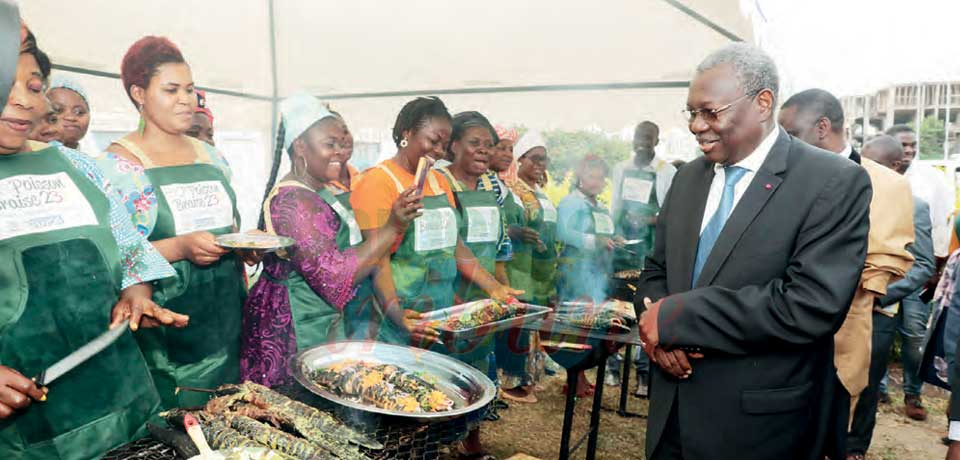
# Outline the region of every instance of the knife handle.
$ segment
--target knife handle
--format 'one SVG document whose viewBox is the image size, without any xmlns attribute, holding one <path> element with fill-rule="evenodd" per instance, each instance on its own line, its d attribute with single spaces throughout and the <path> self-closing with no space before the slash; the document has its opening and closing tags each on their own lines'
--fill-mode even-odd
<svg viewBox="0 0 960 460">
<path fill-rule="evenodd" d="M 43 370 L 36 376 L 31 379 L 39 388 L 43 387 L 45 383 L 45 378 L 46 370 Z"/>
</svg>

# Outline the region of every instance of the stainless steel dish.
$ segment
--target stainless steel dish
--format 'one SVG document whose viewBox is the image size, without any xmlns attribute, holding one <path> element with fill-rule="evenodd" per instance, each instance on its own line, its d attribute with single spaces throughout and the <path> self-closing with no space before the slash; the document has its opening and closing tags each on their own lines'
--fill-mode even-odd
<svg viewBox="0 0 960 460">
<path fill-rule="evenodd" d="M 271 252 L 290 247 L 297 243 L 292 238 L 281 236 L 265 234 L 255 234 L 233 233 L 217 236 L 215 240 L 218 245 L 225 248 L 230 249 L 251 250 L 265 252 Z"/>
<path fill-rule="evenodd" d="M 367 341 L 344 341 L 321 345 L 304 350 L 297 354 L 291 365 L 293 374 L 298 383 L 313 393 L 336 404 L 361 411 L 406 418 L 427 422 L 434 422 L 457 418 L 483 408 L 496 397 L 496 388 L 491 380 L 480 371 L 460 361 L 441 354 L 417 348 Z M 330 366 L 346 360 L 360 360 L 372 363 L 395 365 L 411 372 L 418 372 L 435 379 L 437 388 L 454 401 L 454 408 L 449 411 L 430 413 L 411 413 L 383 409 L 363 402 L 342 397 L 314 383 L 310 377 L 311 371 Z"/>
<path fill-rule="evenodd" d="M 526 314 L 507 318 L 471 328 L 461 329 L 451 329 L 443 327 L 435 328 L 441 333 L 441 338 L 444 342 L 475 339 L 503 330 L 515 328 L 520 328 L 524 325 L 542 318 L 551 311 L 549 307 L 520 303 L 526 307 Z M 481 300 L 457 305 L 450 307 L 422 314 L 422 321 L 444 321 L 457 316 L 467 309 L 481 302 L 489 302 L 489 300 Z"/>
</svg>

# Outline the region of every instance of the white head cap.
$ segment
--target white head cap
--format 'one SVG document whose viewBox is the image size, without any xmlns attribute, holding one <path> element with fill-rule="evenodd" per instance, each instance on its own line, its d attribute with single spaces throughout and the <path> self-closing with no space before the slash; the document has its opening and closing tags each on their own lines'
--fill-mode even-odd
<svg viewBox="0 0 960 460">
<path fill-rule="evenodd" d="M 301 135 L 315 123 L 329 117 L 336 117 L 317 98 L 306 93 L 297 93 L 283 100 L 280 105 L 280 110 L 285 129 L 283 144 L 283 150 L 288 150 L 295 139 Z"/>
<path fill-rule="evenodd" d="M 514 155 L 513 154 L 515 160 L 519 160 L 522 156 L 531 150 L 536 147 L 541 147 L 546 148 L 546 144 L 540 132 L 536 130 L 530 130 L 523 135 L 515 144 L 513 149 Z"/>
</svg>

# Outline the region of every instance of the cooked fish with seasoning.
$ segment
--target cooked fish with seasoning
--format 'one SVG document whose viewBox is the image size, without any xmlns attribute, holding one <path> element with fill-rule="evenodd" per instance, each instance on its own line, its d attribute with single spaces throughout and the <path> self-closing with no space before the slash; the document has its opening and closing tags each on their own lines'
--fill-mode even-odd
<svg viewBox="0 0 960 460">
<path fill-rule="evenodd" d="M 396 366 L 356 360 L 346 360 L 332 366 L 315 370 L 311 376 L 319 385 L 341 396 L 350 398 L 385 409 L 403 412 L 441 412 L 453 409 L 453 401 L 426 378 L 406 371 Z"/>
</svg>

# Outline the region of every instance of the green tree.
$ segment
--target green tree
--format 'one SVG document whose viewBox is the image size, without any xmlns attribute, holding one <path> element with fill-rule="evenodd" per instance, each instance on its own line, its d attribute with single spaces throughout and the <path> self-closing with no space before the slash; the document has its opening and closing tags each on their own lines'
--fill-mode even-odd
<svg viewBox="0 0 960 460">
<path fill-rule="evenodd" d="M 920 159 L 927 160 L 943 160 L 944 125 L 943 121 L 933 116 L 928 116 L 921 122 L 919 130 L 919 143 Z"/>
<path fill-rule="evenodd" d="M 548 131 L 543 133 L 548 149 L 550 160 L 548 170 L 552 178 L 562 179 L 575 170 L 577 164 L 586 154 L 594 154 L 605 160 L 612 169 L 619 162 L 630 157 L 632 150 L 630 143 L 622 140 L 608 137 L 601 133 L 581 130 L 576 132 L 554 131 Z"/>
</svg>

